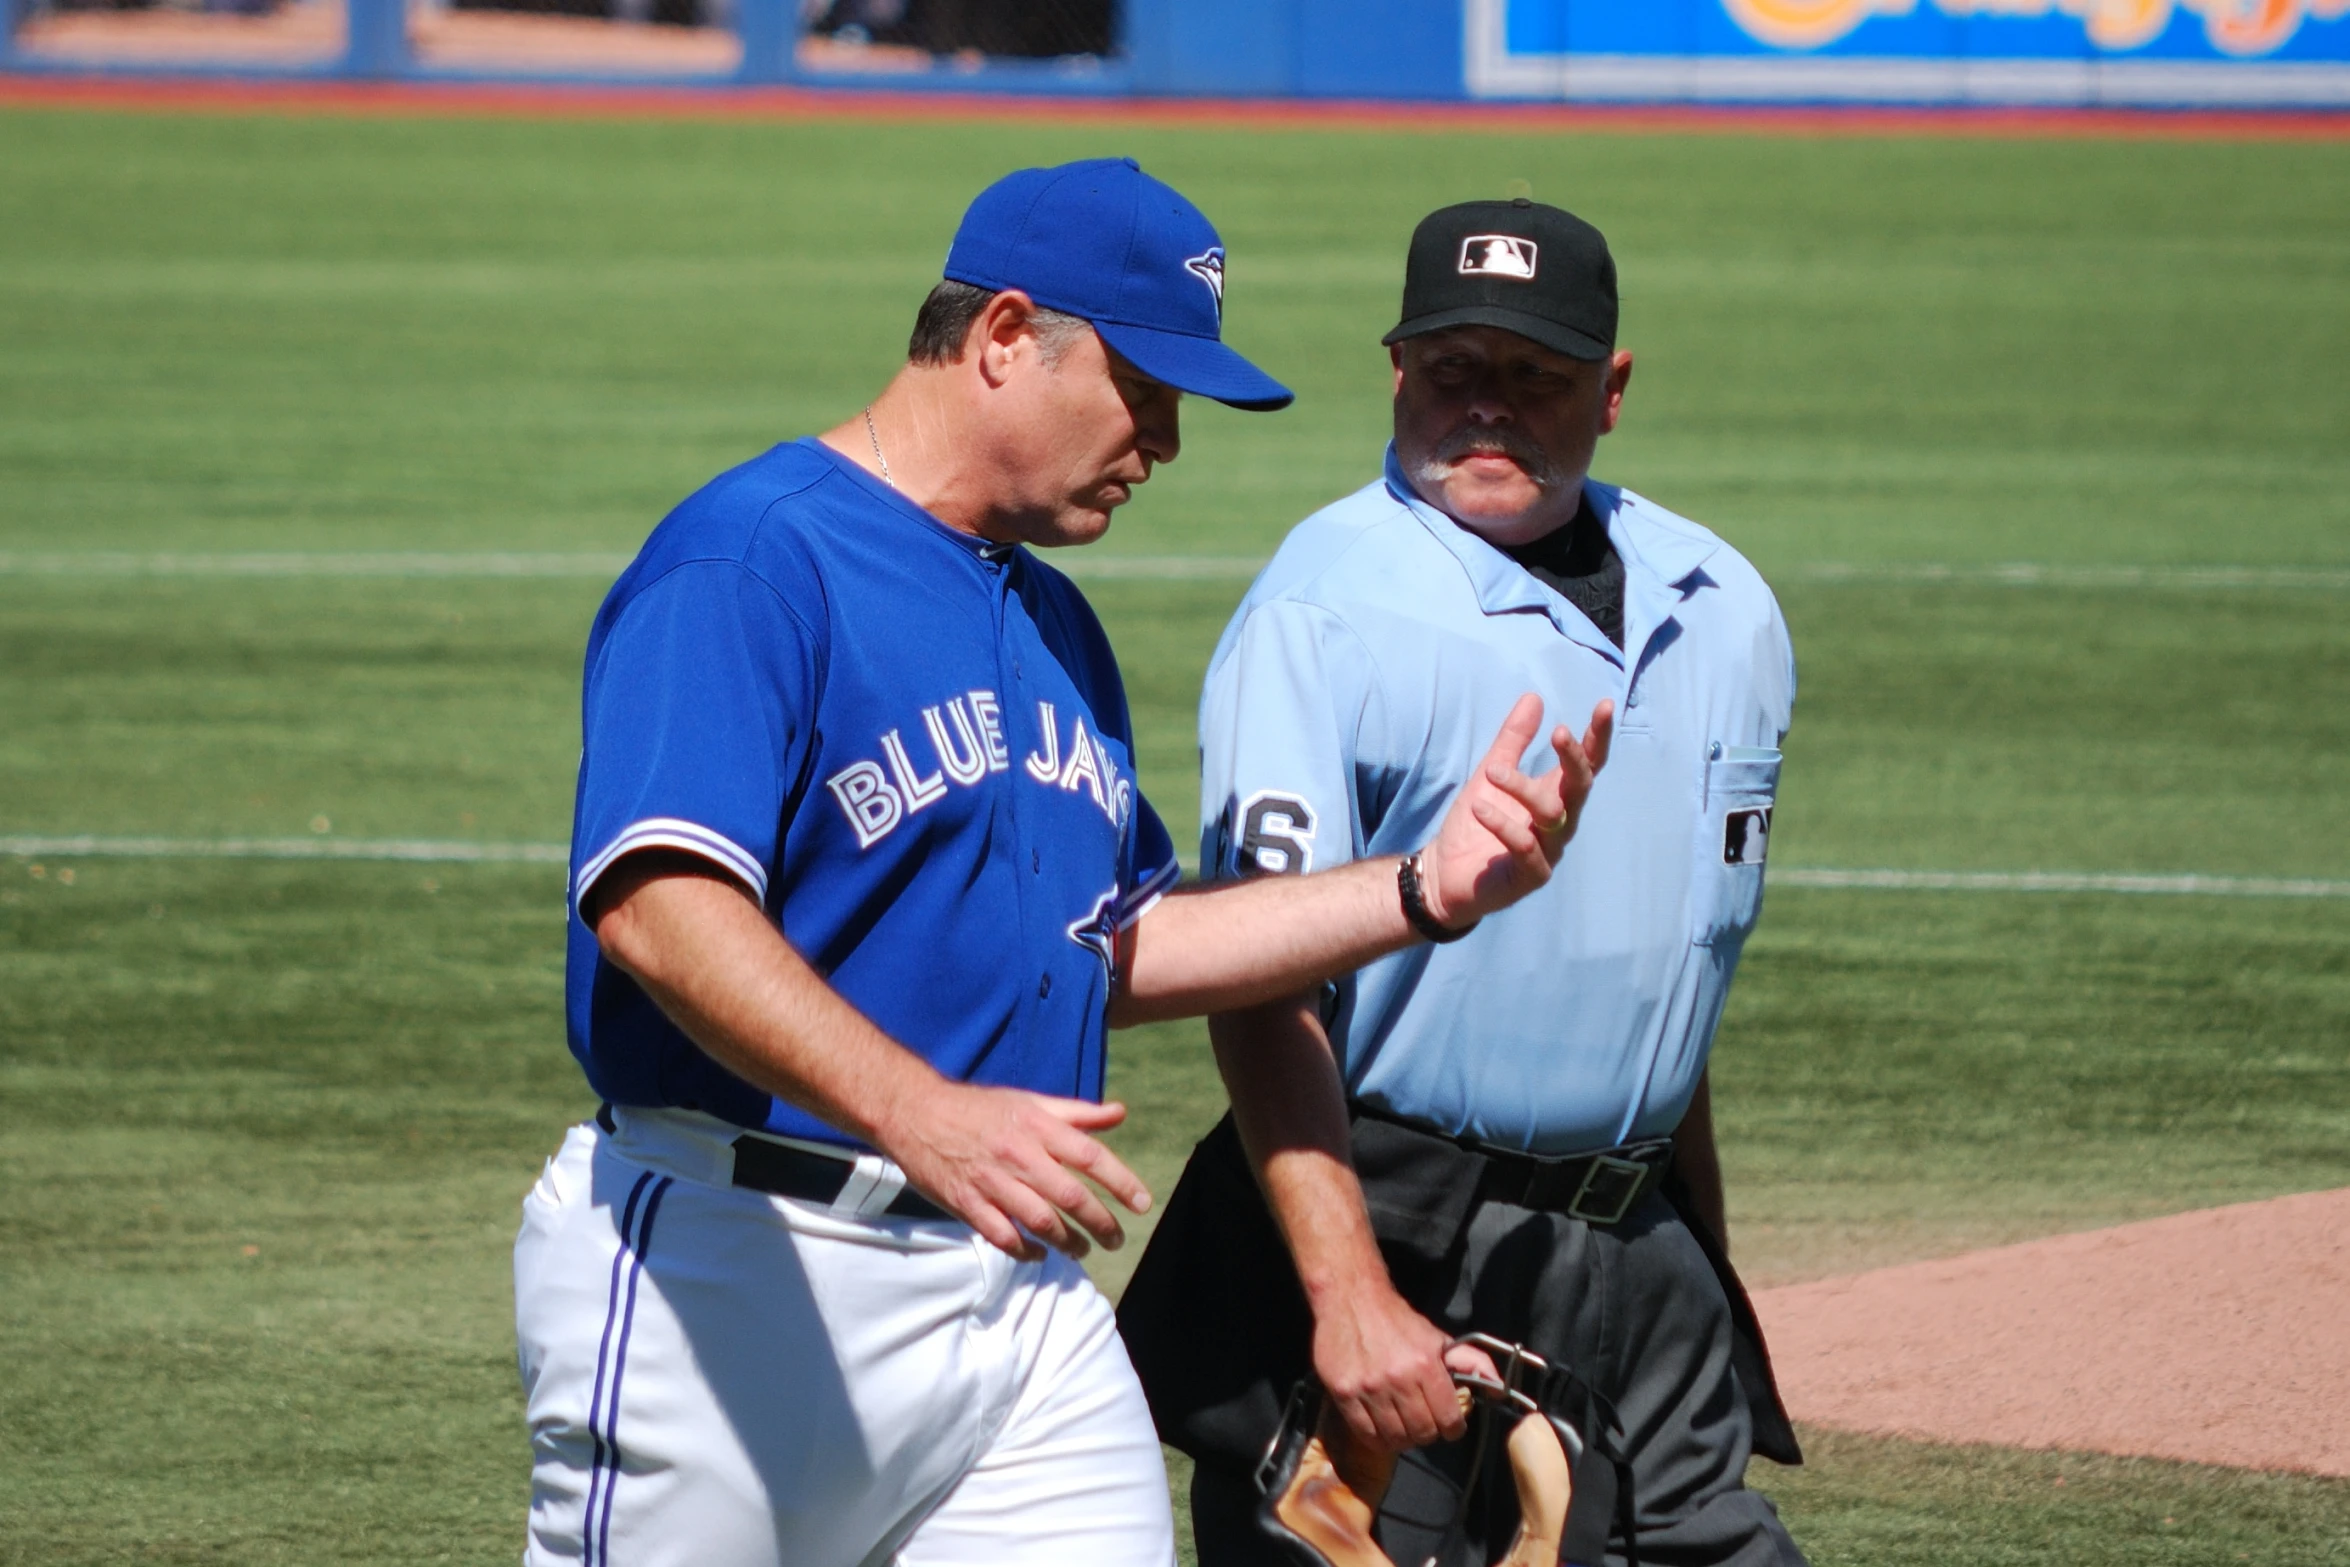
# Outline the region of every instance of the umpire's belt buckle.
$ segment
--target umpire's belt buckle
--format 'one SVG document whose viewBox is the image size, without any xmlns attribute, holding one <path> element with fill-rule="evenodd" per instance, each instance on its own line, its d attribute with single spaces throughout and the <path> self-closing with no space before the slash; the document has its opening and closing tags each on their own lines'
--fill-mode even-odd
<svg viewBox="0 0 2350 1567">
<path fill-rule="evenodd" d="M 1611 1226 L 1621 1222 L 1640 1196 L 1650 1173 L 1647 1165 L 1606 1155 L 1592 1157 L 1589 1170 L 1566 1210 L 1568 1215 L 1594 1225 Z"/>
</svg>

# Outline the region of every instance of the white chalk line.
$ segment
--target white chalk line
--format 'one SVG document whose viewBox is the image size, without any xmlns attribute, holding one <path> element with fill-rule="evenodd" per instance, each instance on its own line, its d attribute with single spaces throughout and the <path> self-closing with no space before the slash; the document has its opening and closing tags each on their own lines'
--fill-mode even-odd
<svg viewBox="0 0 2350 1567">
<path fill-rule="evenodd" d="M 226 552 L 0 551 L 0 577 L 61 577 L 448 579 L 574 578 L 611 580 L 629 564 L 631 554 L 599 551 L 501 552 Z M 1787 579 L 1826 583 L 1969 584 L 2121 589 L 2350 591 L 2350 568 L 2315 567 L 2070 565 L 2024 562 L 1989 564 L 1811 562 L 1791 565 L 1772 574 Z M 1264 568 L 1265 558 L 1239 555 L 1118 555 L 1056 549 L 1045 557 L 1074 577 L 1096 580 L 1248 580 Z"/>
<path fill-rule="evenodd" d="M 0 576 L 222 578 L 614 578 L 630 563 L 631 554 L 608 552 L 308 552 L 137 553 L 92 551 L 88 552 L 0 552 Z"/>
<path fill-rule="evenodd" d="M 314 837 L 209 839 L 83 835 L 0 835 L 0 855 L 26 859 L 78 857 L 374 861 L 387 862 L 568 864 L 569 850 L 564 843 Z M 1920 871 L 1789 867 L 1768 872 L 1771 885 L 1814 889 L 2325 898 L 2350 897 L 2350 880 L 2248 877 L 2188 873 L 2178 874 Z"/>
<path fill-rule="evenodd" d="M 1963 872 L 1801 868 L 1768 871 L 1768 883 L 1775 886 L 1846 890 L 1932 891 L 2315 898 L 2350 897 L 2350 880 L 2221 876 L 2195 873 L 2169 874 L 2029 872 Z"/>
<path fill-rule="evenodd" d="M 1268 558 L 1224 555 L 1179 556 L 1087 556 L 1069 548 L 1042 553 L 1041 558 L 1073 578 L 1096 580 L 1206 580 L 1245 581 L 1253 579 L 1268 563 Z"/>
<path fill-rule="evenodd" d="M 1916 584 L 1949 583 L 2088 588 L 2139 588 L 2193 590 L 2258 589 L 2295 589 L 2334 592 L 2350 590 L 2350 569 L 2234 566 L 2180 566 L 2064 565 L 2021 562 L 1971 566 L 1924 563 L 1821 563 L 1799 565 L 1782 574 L 1816 582 Z"/>
<path fill-rule="evenodd" d="M 141 553 L 127 552 L 0 552 L 0 576 L 51 577 L 454 579 L 566 578 L 611 580 L 627 567 L 634 556 L 615 552 L 298 552 Z M 1050 551 L 1045 558 L 1070 574 L 1089 578 L 1247 580 L 1266 564 L 1264 558 L 1220 555 L 1178 556 L 1081 556 L 1072 551 Z"/>
</svg>

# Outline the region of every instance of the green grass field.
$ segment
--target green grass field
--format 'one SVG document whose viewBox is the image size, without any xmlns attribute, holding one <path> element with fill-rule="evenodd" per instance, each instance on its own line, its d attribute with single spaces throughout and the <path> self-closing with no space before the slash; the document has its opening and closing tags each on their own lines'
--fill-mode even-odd
<svg viewBox="0 0 2350 1567">
<path fill-rule="evenodd" d="M 1229 334 L 1303 394 L 1273 418 L 1189 407 L 1186 456 L 1145 490 L 1094 558 L 1261 557 L 1304 511 L 1371 478 L 1384 430 L 1383 355 L 1409 226 L 1426 209 L 1523 179 L 1602 224 L 1619 252 L 1638 379 L 1600 470 L 1720 529 L 1779 583 L 1804 670 L 1773 861 L 1784 867 L 2118 871 L 2350 878 L 2350 146 L 1168 130 L 1164 128 L 361 121 L 0 112 L 0 552 L 624 550 L 710 471 L 850 412 L 881 384 L 968 194 L 1012 165 L 1131 150 L 1215 215 L 1232 250 Z M 561 874 L 533 865 L 0 858 L 0 1563 L 510 1561 L 527 1486 L 505 1271 L 519 1195 L 587 1096 L 561 1043 Z M 2350 900 L 1833 891 L 1780 887 L 1748 956 L 1716 1060 L 1737 1247 L 1753 1277 L 1789 1279 L 2350 1180 Z M 78 834 L 553 840 L 567 836 L 579 648 L 602 585 L 590 579 L 107 576 L 0 569 L 0 834 Z M 2350 1564 L 2350 1484 L 2172 1465 L 1815 1435 L 1807 1471 L 1757 1471 L 1821 1564 Z M 1205 657 L 1244 581 L 1090 578 L 1134 692 L 1147 787 L 1172 822 L 1192 819 L 1191 709 Z M 1119 1037 L 1112 1086 L 1136 1111 L 1121 1144 L 1162 1191 L 1222 1102 L 1198 1027 L 1182 1024 Z M 1895 567 L 2008 563 L 2300 570 L 2234 585 L 1902 579 Z"/>
</svg>

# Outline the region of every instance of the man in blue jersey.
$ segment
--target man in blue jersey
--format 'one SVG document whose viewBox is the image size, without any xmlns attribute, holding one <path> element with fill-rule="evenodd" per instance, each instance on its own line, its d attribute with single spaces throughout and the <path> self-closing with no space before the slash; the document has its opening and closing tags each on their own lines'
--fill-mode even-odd
<svg viewBox="0 0 2350 1567">
<path fill-rule="evenodd" d="M 1750 1451 L 1799 1460 L 1743 1295 L 1729 1269 L 1705 1068 L 1741 944 L 1753 927 L 1795 670 L 1781 614 L 1755 569 L 1712 533 L 1588 474 L 1598 439 L 1616 426 L 1633 361 L 1616 347 L 1616 268 L 1598 231 L 1563 211 L 1523 201 L 1466 203 L 1431 214 L 1413 235 L 1394 356 L 1394 438 L 1381 479 L 1301 523 L 1245 598 L 1214 654 L 1201 703 L 1203 874 L 1230 878 L 1320 872 L 1423 840 L 1487 726 L 1529 689 L 1562 710 L 1616 704 L 1615 751 L 1553 880 L 1505 918 L 1210 1024 L 1235 1111 L 1197 1150 L 1121 1306 L 1121 1321 L 1165 1438 L 1198 1458 L 1192 1505 L 1203 1567 L 1288 1561 L 1258 1525 L 1253 1471 L 1297 1382 L 1312 1373 L 1359 1442 L 1407 1452 L 1386 1495 L 1379 1539 L 1396 1563 L 1483 1567 L 1510 1539 L 1518 1508 L 1505 1465 L 1472 1468 L 1473 1443 L 1425 1446 L 1449 1424 L 1445 1350 L 1453 1336 L 1485 1331 L 1573 1369 L 1621 1423 L 1592 1433 L 1622 1463 L 1621 1518 L 1595 1506 L 1574 1559 L 1782 1567 L 1802 1560 L 1767 1502 L 1742 1484 Z"/>
<path fill-rule="evenodd" d="M 1026 548 L 1086 543 L 1177 445 L 1180 392 L 1271 410 L 1290 394 L 1220 342 L 1224 250 L 1204 216 L 1126 159 L 1014 173 L 972 203 L 915 329 L 908 364 L 861 415 L 719 476 L 667 517 L 614 587 L 589 636 L 573 854 L 569 1038 L 605 1108 L 571 1134 L 526 1202 L 516 1257 L 518 1333 L 535 1459 L 527 1561 L 604 1564 L 1171 1564 L 1172 1529 L 1154 1431 L 1108 1309 L 1071 1258 L 1122 1233 L 1086 1176 L 1135 1213 L 1149 1194 L 1093 1136 L 1124 1113 L 1100 1102 L 1105 1026 L 1265 1001 L 1502 908 L 1548 878 L 1606 748 L 1607 712 L 1582 740 L 1556 729 L 1534 779 L 1517 766 L 1538 744 L 1540 703 L 1517 704 L 1426 845 L 1323 875 L 1194 895 L 1180 891 L 1170 837 L 1137 789 L 1131 727 L 1115 660 L 1082 595 Z"/>
</svg>

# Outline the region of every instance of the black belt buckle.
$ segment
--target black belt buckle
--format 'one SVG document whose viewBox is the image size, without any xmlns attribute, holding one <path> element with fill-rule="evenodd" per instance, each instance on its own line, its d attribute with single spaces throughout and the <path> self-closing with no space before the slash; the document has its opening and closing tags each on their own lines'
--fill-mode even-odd
<svg viewBox="0 0 2350 1567">
<path fill-rule="evenodd" d="M 1648 1165 L 1603 1154 L 1593 1156 L 1583 1181 L 1565 1208 L 1566 1215 L 1594 1225 L 1611 1226 L 1621 1222 L 1642 1194 L 1651 1171 Z"/>
</svg>

